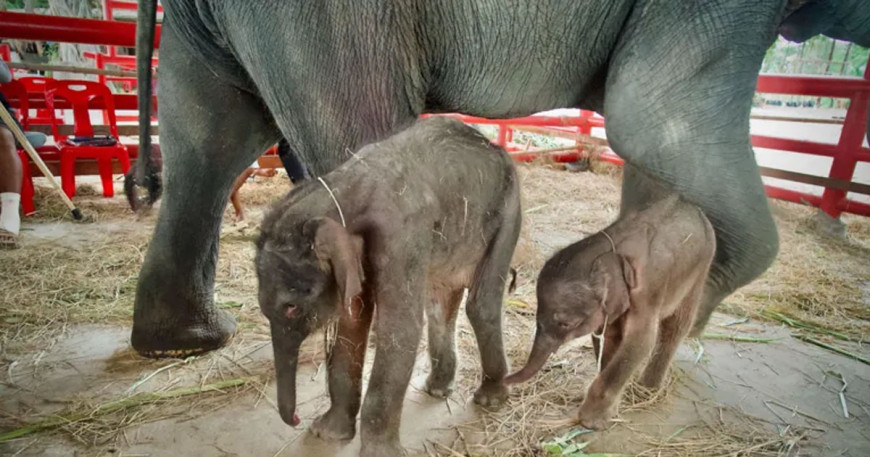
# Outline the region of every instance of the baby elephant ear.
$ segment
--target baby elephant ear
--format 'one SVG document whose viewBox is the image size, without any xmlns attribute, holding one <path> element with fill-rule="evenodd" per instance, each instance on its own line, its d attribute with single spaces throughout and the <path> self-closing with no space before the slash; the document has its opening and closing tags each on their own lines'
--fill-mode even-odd
<svg viewBox="0 0 870 457">
<path fill-rule="evenodd" d="M 636 260 L 627 256 L 620 255 L 621 267 L 622 267 L 624 279 L 629 291 L 636 292 L 640 290 L 642 269 L 637 264 Z"/>
<path fill-rule="evenodd" d="M 355 297 L 362 293 L 360 267 L 360 249 L 347 231 L 341 224 L 330 218 L 320 218 L 314 238 L 314 247 L 318 258 L 329 262 L 334 276 L 339 289 L 344 307 L 350 307 Z"/>
<path fill-rule="evenodd" d="M 617 258 L 612 254 L 607 254 L 600 257 L 594 261 L 590 274 L 592 281 L 592 287 L 597 298 L 606 315 L 613 321 L 619 316 L 627 310 L 630 304 L 629 295 L 625 288 L 620 287 L 621 284 L 619 276 L 615 276 L 618 264 L 613 261 Z"/>
</svg>

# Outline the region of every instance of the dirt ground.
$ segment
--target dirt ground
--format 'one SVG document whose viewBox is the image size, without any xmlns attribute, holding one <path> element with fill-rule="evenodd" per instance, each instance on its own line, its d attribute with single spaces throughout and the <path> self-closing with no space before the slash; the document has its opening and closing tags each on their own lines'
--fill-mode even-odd
<svg viewBox="0 0 870 457">
<path fill-rule="evenodd" d="M 305 428 L 327 408 L 321 335 L 308 339 L 297 380 L 300 428 L 289 428 L 278 418 L 268 324 L 258 311 L 252 258 L 258 223 L 269 203 L 290 188 L 285 176 L 247 183 L 241 192 L 248 214 L 247 222 L 232 222 L 229 210 L 222 232 L 215 302 L 237 316 L 240 328 L 228 348 L 186 360 L 143 360 L 129 350 L 129 330 L 137 275 L 155 219 L 153 214 L 139 220 L 127 211 L 122 198 L 104 199 L 85 187 L 77 202 L 97 220 L 89 224 L 70 223 L 51 192 L 39 189 L 38 213 L 24 224 L 22 249 L 0 254 L 0 455 L 39 456 L 144 456 L 181 455 L 220 456 L 356 456 L 360 438 L 347 443 L 324 443 L 306 433 Z M 590 434 L 570 423 L 595 372 L 588 338 L 563 346 L 533 382 L 514 388 L 508 405 L 493 413 L 474 406 L 470 399 L 480 377 L 474 338 L 467 320 L 461 316 L 457 342 L 460 359 L 456 391 L 447 401 L 430 398 L 422 390 L 428 366 L 423 341 L 403 412 L 402 441 L 412 456 L 544 456 L 543 441 L 565 449 L 569 443 L 589 442 L 576 456 L 604 453 L 639 455 L 779 455 L 870 456 L 870 365 L 798 339 L 810 338 L 867 359 L 870 351 L 865 344 L 870 306 L 870 220 L 847 216 L 847 240 L 827 239 L 814 227 L 813 210 L 792 204 L 772 202 L 784 245 L 778 261 L 768 273 L 728 298 L 702 341 L 683 343 L 665 392 L 650 399 L 632 387 L 611 429 Z M 522 167 L 525 225 L 514 263 L 520 272 L 518 288 L 505 304 L 505 345 L 513 367 L 523 363 L 534 329 L 534 278 L 542 262 L 555 250 L 604 227 L 618 214 L 619 178 L 617 172 L 571 173 L 540 164 Z M 812 328 L 801 330 L 772 319 L 765 311 L 774 311 Z M 28 425 L 19 438 L 7 434 Z M 752 340 L 733 342 L 732 335 Z"/>
</svg>

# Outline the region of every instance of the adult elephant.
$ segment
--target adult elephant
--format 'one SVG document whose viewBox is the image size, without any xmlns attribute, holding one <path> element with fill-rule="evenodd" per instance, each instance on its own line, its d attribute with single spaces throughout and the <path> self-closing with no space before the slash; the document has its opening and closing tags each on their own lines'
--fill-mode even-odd
<svg viewBox="0 0 870 457">
<path fill-rule="evenodd" d="M 141 274 L 136 295 L 132 345 L 145 356 L 178 355 L 212 350 L 223 345 L 234 331 L 235 320 L 212 305 L 220 223 L 232 181 L 260 153 L 283 136 L 317 177 L 335 168 L 349 157 L 348 152 L 407 126 L 422 112 L 453 111 L 494 118 L 519 116 L 557 107 L 579 107 L 604 113 L 611 147 L 628 162 L 623 189 L 624 209 L 641 204 L 654 180 L 665 184 L 704 210 L 716 229 L 718 251 L 708 281 L 696 330 L 702 329 L 714 307 L 727 295 L 765 271 L 776 255 L 778 240 L 749 140 L 749 111 L 759 68 L 765 52 L 779 33 L 801 40 L 820 33 L 870 46 L 870 2 L 859 0 L 712 0 L 687 2 L 666 0 L 538 0 L 534 1 L 452 0 L 273 1 L 269 2 L 164 0 L 159 77 L 161 142 L 164 158 L 165 198 Z M 137 48 L 142 129 L 150 115 L 150 72 L 155 14 L 155 2 L 140 2 Z M 136 174 L 156 198 L 160 185 L 145 153 Z M 142 130 L 140 150 L 150 150 L 149 137 Z"/>
</svg>

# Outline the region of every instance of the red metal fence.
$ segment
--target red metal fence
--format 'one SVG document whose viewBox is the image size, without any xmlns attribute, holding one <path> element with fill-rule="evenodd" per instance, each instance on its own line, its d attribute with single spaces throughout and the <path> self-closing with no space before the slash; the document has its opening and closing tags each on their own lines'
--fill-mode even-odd
<svg viewBox="0 0 870 457">
<path fill-rule="evenodd" d="M 131 47 L 135 46 L 135 23 L 41 15 L 2 11 L 0 15 L 0 38 L 5 38 L 38 41 L 48 41 Z M 155 47 L 159 47 L 160 27 L 158 26 L 155 37 Z"/>
<path fill-rule="evenodd" d="M 770 197 L 817 206 L 834 218 L 845 212 L 870 216 L 870 205 L 847 199 L 847 192 L 870 195 L 870 185 L 853 182 L 854 174 L 858 162 L 870 162 L 870 150 L 862 146 L 866 126 L 868 102 L 870 98 L 870 64 L 863 78 L 845 78 L 763 75 L 758 78 L 757 92 L 849 98 L 850 102 L 838 143 L 834 145 L 757 135 L 752 135 L 753 146 L 810 155 L 832 157 L 833 163 L 827 177 L 810 175 L 761 167 L 762 175 L 825 187 L 822 197 L 773 186 L 765 186 Z M 623 162 L 606 147 L 606 140 L 590 136 L 592 128 L 604 127 L 604 119 L 588 111 L 581 111 L 577 117 L 532 116 L 514 119 L 488 119 L 452 114 L 468 123 L 494 125 L 498 127 L 497 143 L 507 148 L 518 161 L 532 160 L 544 153 L 556 161 L 572 161 L 585 156 L 591 147 L 598 149 L 600 159 L 616 163 Z M 111 55 L 128 61 L 129 57 L 115 55 L 113 46 L 133 47 L 135 43 L 135 25 L 130 23 L 0 12 L 0 37 L 28 40 L 55 41 L 107 45 Z M 512 143 L 514 129 L 572 139 L 576 146 L 563 148 L 538 149 Z M 112 19 L 112 9 L 135 9 L 135 3 L 116 0 L 104 0 L 107 7 L 106 19 Z M 135 96 L 116 95 L 116 109 L 135 109 Z M 155 40 L 155 47 L 159 45 L 159 28 Z M 104 55 L 102 64 L 109 63 Z"/>
<path fill-rule="evenodd" d="M 862 147 L 866 132 L 868 101 L 870 97 L 870 62 L 862 78 L 850 78 L 760 75 L 757 87 L 757 92 L 849 98 L 850 102 L 838 143 L 834 145 L 756 135 L 752 135 L 753 146 L 834 158 L 827 179 L 812 179 L 817 177 L 795 174 L 783 174 L 782 178 L 826 187 L 821 197 L 772 186 L 765 186 L 769 196 L 799 203 L 808 203 L 818 207 L 833 217 L 838 217 L 843 212 L 847 212 L 870 216 L 870 205 L 846 199 L 847 191 L 870 195 L 870 186 L 852 182 L 857 162 L 870 162 L 870 149 Z"/>
</svg>

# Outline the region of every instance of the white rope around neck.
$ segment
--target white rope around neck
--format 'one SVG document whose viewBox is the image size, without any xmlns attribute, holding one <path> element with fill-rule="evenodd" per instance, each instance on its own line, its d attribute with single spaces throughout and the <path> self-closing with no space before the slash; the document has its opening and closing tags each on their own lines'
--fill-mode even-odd
<svg viewBox="0 0 870 457">
<path fill-rule="evenodd" d="M 597 362 L 597 371 L 601 373 L 602 367 L 603 354 L 605 349 L 605 340 L 604 338 L 608 322 L 608 316 L 605 309 L 605 318 L 601 333 L 597 336 L 594 332 L 590 335 L 599 341 L 599 350 Z M 600 231 L 609 241 L 613 251 L 616 255 L 616 249 L 614 241 L 610 235 L 604 230 Z M 605 300 L 606 298 L 606 290 L 605 292 Z"/>
<path fill-rule="evenodd" d="M 323 186 L 327 191 L 332 199 L 338 211 L 342 225 L 342 226 L 346 228 L 345 218 L 344 218 L 342 210 L 337 200 L 332 191 L 325 181 L 324 181 L 322 177 L 317 177 L 318 180 Z"/>
<path fill-rule="evenodd" d="M 327 361 L 331 360 L 334 347 L 337 341 L 338 327 L 338 320 L 334 320 L 328 324 L 325 332 L 324 333 L 324 343 Z M 342 226 L 346 229 L 346 224 L 343 212 L 333 192 L 323 178 L 318 176 L 317 179 L 327 191 L 338 211 Z M 349 316 L 351 314 L 351 309 L 349 305 L 347 311 Z M 318 368 L 316 375 L 320 370 L 320 365 Z"/>
<path fill-rule="evenodd" d="M 614 254 L 616 254 L 616 249 L 614 241 L 610 235 L 604 230 L 602 230 L 601 233 L 608 239 L 610 243 Z"/>
<path fill-rule="evenodd" d="M 602 362 L 604 350 L 605 342 L 604 336 L 606 331 L 608 321 L 608 317 L 605 312 L 605 318 L 601 333 L 597 336 L 594 332 L 590 335 L 599 341 L 599 351 L 597 361 L 597 369 L 600 373 L 602 369 Z"/>
</svg>

